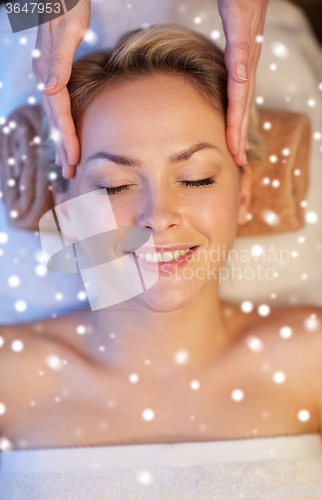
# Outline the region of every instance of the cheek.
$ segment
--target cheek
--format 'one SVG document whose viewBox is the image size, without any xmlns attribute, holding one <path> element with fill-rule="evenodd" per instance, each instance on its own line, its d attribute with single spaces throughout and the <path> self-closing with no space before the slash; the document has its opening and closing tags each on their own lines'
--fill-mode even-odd
<svg viewBox="0 0 322 500">
<path fill-rule="evenodd" d="M 196 226 L 211 240 L 221 241 L 231 245 L 237 232 L 237 224 L 240 200 L 238 187 L 230 185 L 228 189 L 223 188 L 215 192 L 203 197 L 202 202 L 191 211 L 191 215 L 194 219 Z"/>
</svg>

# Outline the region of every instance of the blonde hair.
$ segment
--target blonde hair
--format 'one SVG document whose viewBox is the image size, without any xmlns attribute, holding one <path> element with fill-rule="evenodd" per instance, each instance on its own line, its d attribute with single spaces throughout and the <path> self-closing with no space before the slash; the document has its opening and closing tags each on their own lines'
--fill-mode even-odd
<svg viewBox="0 0 322 500">
<path fill-rule="evenodd" d="M 191 82 L 200 93 L 223 116 L 226 126 L 226 119 L 228 104 L 227 90 L 228 72 L 225 63 L 223 51 L 212 41 L 203 35 L 185 27 L 169 24 L 164 24 L 131 31 L 122 36 L 112 51 L 101 50 L 85 56 L 73 64 L 70 81 L 67 85 L 71 101 L 71 113 L 75 123 L 96 95 L 107 87 L 125 79 L 132 80 L 146 75 L 169 72 L 176 74 L 181 73 Z M 253 103 L 251 111 L 247 136 L 249 147 L 247 154 L 248 161 L 262 161 L 264 157 L 265 145 L 263 139 L 258 130 L 258 117 L 256 108 Z M 50 162 L 47 155 L 48 168 L 58 174 L 55 184 L 58 190 L 65 191 L 68 181 L 61 176 L 61 169 L 55 166 L 52 155 Z"/>
</svg>

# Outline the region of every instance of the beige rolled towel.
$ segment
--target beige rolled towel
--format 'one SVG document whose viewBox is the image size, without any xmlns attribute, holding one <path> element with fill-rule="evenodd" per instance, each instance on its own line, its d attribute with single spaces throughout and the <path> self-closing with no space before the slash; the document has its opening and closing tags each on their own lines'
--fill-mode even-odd
<svg viewBox="0 0 322 500">
<path fill-rule="evenodd" d="M 52 194 L 48 188 L 50 184 L 46 170 L 39 162 L 39 149 L 45 138 L 42 122 L 42 108 L 38 106 L 24 106 L 17 109 L 9 116 L 0 133 L 0 153 L 1 187 L 3 199 L 5 204 L 9 223 L 14 228 L 39 231 L 39 219 L 54 205 Z"/>
<path fill-rule="evenodd" d="M 252 198 L 250 212 L 252 218 L 244 225 L 238 227 L 237 236 L 250 236 L 272 234 L 298 230 L 305 225 L 304 209 L 300 202 L 305 200 L 308 184 L 311 136 L 311 126 L 309 117 L 304 114 L 280 110 L 271 110 L 260 108 L 258 112 L 259 118 L 259 130 L 265 141 L 266 145 L 265 161 L 250 163 L 252 167 Z"/>
</svg>

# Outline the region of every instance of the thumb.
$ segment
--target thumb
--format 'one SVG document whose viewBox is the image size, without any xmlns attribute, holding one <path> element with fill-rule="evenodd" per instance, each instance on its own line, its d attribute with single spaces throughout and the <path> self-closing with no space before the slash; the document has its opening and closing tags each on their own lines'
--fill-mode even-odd
<svg viewBox="0 0 322 500">
<path fill-rule="evenodd" d="M 50 96 L 55 95 L 61 91 L 67 84 L 70 78 L 71 74 L 73 61 L 76 49 L 80 43 L 83 37 L 79 34 L 75 35 L 75 32 L 72 36 L 68 30 L 64 30 L 59 33 L 54 41 L 49 66 L 48 77 L 43 92 Z"/>
</svg>

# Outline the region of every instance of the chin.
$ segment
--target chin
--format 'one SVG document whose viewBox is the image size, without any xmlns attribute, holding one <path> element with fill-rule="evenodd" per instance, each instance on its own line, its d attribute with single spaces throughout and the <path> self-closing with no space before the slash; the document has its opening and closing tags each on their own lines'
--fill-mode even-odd
<svg viewBox="0 0 322 500">
<path fill-rule="evenodd" d="M 135 299 L 145 308 L 155 312 L 170 312 L 178 310 L 190 304 L 194 300 L 195 296 L 190 287 L 173 287 L 170 291 L 167 286 L 162 290 L 163 287 L 155 286 L 138 296 Z"/>
</svg>

